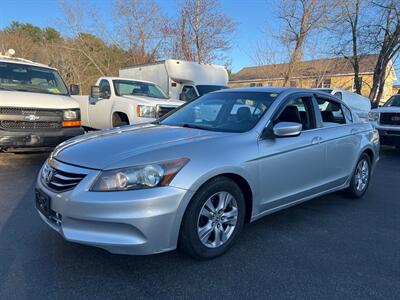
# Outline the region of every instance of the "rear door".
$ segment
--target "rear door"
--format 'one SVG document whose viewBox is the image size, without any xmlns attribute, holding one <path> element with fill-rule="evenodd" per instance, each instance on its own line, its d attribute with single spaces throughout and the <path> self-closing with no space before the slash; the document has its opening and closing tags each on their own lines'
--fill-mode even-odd
<svg viewBox="0 0 400 300">
<path fill-rule="evenodd" d="M 320 130 L 322 139 L 321 142 L 326 145 L 326 171 L 324 174 L 324 179 L 327 184 L 327 188 L 334 188 L 345 183 L 348 177 L 352 172 L 358 153 L 360 143 L 360 139 L 356 136 L 357 132 L 357 128 L 353 123 L 351 112 L 347 107 L 340 102 L 317 94 L 314 99 L 317 113 L 317 119 L 319 119 L 321 129 Z"/>
<path fill-rule="evenodd" d="M 262 195 L 261 211 L 277 208 L 311 195 L 321 192 L 321 187 L 324 183 L 323 178 L 325 171 L 325 145 L 320 143 L 321 136 L 318 128 L 312 94 L 302 93 L 288 98 L 277 112 L 273 120 L 274 124 L 281 122 L 299 122 L 303 124 L 303 130 L 299 136 L 291 137 L 284 137 L 261 140 L 259 141 L 260 161 L 260 183 Z"/>
</svg>

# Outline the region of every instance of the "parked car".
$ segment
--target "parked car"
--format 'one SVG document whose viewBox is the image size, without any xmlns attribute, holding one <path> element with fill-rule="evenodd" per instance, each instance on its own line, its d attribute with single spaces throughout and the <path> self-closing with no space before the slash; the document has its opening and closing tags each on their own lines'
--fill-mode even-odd
<svg viewBox="0 0 400 300">
<path fill-rule="evenodd" d="M 220 65 L 206 64 L 201 63 L 170 59 L 153 63 L 133 66 L 120 69 L 119 76 L 134 79 L 146 80 L 157 83 L 166 93 L 173 98 L 179 99 L 183 101 L 191 101 L 207 93 L 218 90 L 228 88 L 228 73 L 225 67 Z"/>
<path fill-rule="evenodd" d="M 381 107 L 372 110 L 369 115 L 371 123 L 373 121 L 374 126 L 379 132 L 381 144 L 386 145 L 391 145 L 400 148 L 400 95 L 398 94 L 393 96 Z"/>
<path fill-rule="evenodd" d="M 24 150 L 47 150 L 54 147 L 65 140 L 83 133 L 80 120 L 80 112 L 78 103 L 72 99 L 71 95 L 79 92 L 77 85 L 72 85 L 69 91 L 57 70 L 48 66 L 20 58 L 14 57 L 14 50 L 10 49 L 5 55 L 0 55 L 0 151 L 7 151 L 12 152 Z"/>
<path fill-rule="evenodd" d="M 371 102 L 368 98 L 355 93 L 350 92 L 345 90 L 332 88 L 319 88 L 315 90 L 323 91 L 333 95 L 340 99 L 352 109 L 354 113 L 358 116 L 361 121 L 368 122 L 369 120 L 369 113 L 371 110 Z"/>
<path fill-rule="evenodd" d="M 324 92 L 289 88 L 241 88 L 210 93 L 184 105 L 155 123 L 104 131 L 73 139 L 57 147 L 40 171 L 36 188 L 36 206 L 42 219 L 67 240 L 103 248 L 113 253 L 134 254 L 150 254 L 173 250 L 178 246 L 188 254 L 196 258 L 211 258 L 222 254 L 230 248 L 236 240 L 245 222 L 252 222 L 266 215 L 324 194 L 344 189 L 350 197 L 361 198 L 368 188 L 371 174 L 379 157 L 379 136 L 370 123 L 355 122 L 354 114 L 349 107 L 337 98 Z"/>
<path fill-rule="evenodd" d="M 91 96 L 74 96 L 75 100 L 79 102 L 82 114 L 82 124 L 85 128 L 94 129 L 107 129 L 121 126 L 151 122 L 176 108 L 185 102 L 169 98 L 155 83 L 116 77 L 102 77 L 97 80 L 96 85 L 91 87 Z"/>
</svg>

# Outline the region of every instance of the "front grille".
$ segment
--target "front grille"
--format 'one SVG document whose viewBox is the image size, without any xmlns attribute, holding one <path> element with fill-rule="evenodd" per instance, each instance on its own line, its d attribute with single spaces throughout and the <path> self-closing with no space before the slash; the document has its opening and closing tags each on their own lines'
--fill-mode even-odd
<svg viewBox="0 0 400 300">
<path fill-rule="evenodd" d="M 42 171 L 41 178 L 42 178 L 42 182 L 46 185 L 51 189 L 58 192 L 63 192 L 75 188 L 81 181 L 86 175 L 84 174 L 71 173 L 59 170 L 52 167 L 46 164 Z"/>
<path fill-rule="evenodd" d="M 158 118 L 160 118 L 167 114 L 168 113 L 172 111 L 177 108 L 174 106 L 158 106 L 157 110 L 158 116 Z"/>
<path fill-rule="evenodd" d="M 381 113 L 380 116 L 380 124 L 387 125 L 400 125 L 400 113 Z"/>
<path fill-rule="evenodd" d="M 51 128 L 49 129 L 61 128 L 61 124 L 57 122 L 52 122 L 38 121 L 34 122 L 20 121 L 9 121 L 1 120 L 0 123 L 0 127 L 4 129 L 42 129 Z"/>
<path fill-rule="evenodd" d="M 0 107 L 0 128 L 3 129 L 13 130 L 36 129 L 57 129 L 62 127 L 62 122 L 63 112 L 59 110 L 44 109 L 28 108 L 4 107 Z"/>
</svg>

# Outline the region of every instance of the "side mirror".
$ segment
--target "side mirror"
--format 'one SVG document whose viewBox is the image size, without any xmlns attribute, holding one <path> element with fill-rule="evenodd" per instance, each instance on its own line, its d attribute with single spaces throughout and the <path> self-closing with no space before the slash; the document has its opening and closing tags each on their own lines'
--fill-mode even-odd
<svg viewBox="0 0 400 300">
<path fill-rule="evenodd" d="M 302 130 L 302 124 L 294 122 L 278 122 L 273 128 L 273 132 L 276 137 L 292 137 L 300 135 Z"/>
<path fill-rule="evenodd" d="M 71 84 L 70 87 L 70 94 L 73 95 L 78 95 L 80 94 L 80 90 L 79 85 L 73 84 Z"/>
<path fill-rule="evenodd" d="M 101 96 L 100 87 L 98 86 L 93 85 L 95 86 L 91 86 L 91 91 L 90 96 L 93 98 L 101 98 L 102 94 Z"/>
</svg>

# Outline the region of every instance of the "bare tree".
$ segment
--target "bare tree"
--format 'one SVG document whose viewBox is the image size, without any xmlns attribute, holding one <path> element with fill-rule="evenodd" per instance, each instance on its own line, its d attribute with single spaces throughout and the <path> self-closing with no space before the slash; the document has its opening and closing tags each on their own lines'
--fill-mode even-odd
<svg viewBox="0 0 400 300">
<path fill-rule="evenodd" d="M 388 67 L 393 59 L 399 54 L 400 48 L 400 4 L 399 0 L 386 0 L 384 1 L 372 1 L 371 3 L 376 9 L 377 23 L 368 26 L 368 40 L 371 47 L 372 51 L 378 51 L 378 57 L 374 72 L 372 85 L 369 97 L 374 103 L 376 107 L 378 105 L 382 96 L 386 79 L 388 75 L 387 72 Z"/>
<path fill-rule="evenodd" d="M 319 0 L 284 0 L 281 2 L 279 18 L 284 22 L 284 30 L 282 36 L 282 40 L 288 47 L 290 54 L 289 64 L 284 79 L 284 85 L 288 86 L 294 70 L 299 61 L 301 61 L 303 57 L 303 50 L 311 32 L 328 23 L 327 14 L 329 1 Z"/>
<path fill-rule="evenodd" d="M 150 62 L 155 60 L 159 55 L 169 33 L 168 31 L 169 27 L 167 23 L 167 19 L 161 13 L 159 6 L 153 0 L 116 0 L 116 7 L 117 26 L 119 35 L 118 42 L 121 47 L 128 50 L 131 63 L 137 64 Z"/>
<path fill-rule="evenodd" d="M 365 16 L 361 14 L 361 7 L 364 1 L 362 0 L 339 0 L 337 7 L 337 14 L 334 14 L 334 18 L 337 22 L 332 22 L 332 32 L 334 32 L 333 38 L 335 39 L 334 46 L 334 54 L 341 55 L 349 61 L 352 66 L 354 73 L 354 85 L 356 93 L 361 94 L 362 84 L 362 80 L 360 76 L 360 63 L 359 65 L 360 56 L 361 30 L 363 26 L 360 21 Z"/>
<path fill-rule="evenodd" d="M 173 26 L 172 31 L 175 36 L 175 54 L 176 58 L 182 58 L 186 60 L 195 61 L 202 63 L 209 63 L 219 59 L 223 58 L 223 51 L 230 49 L 230 35 L 234 32 L 236 25 L 229 17 L 221 13 L 219 9 L 219 4 L 217 0 L 186 0 L 182 3 L 182 7 L 180 15 Z"/>
</svg>

